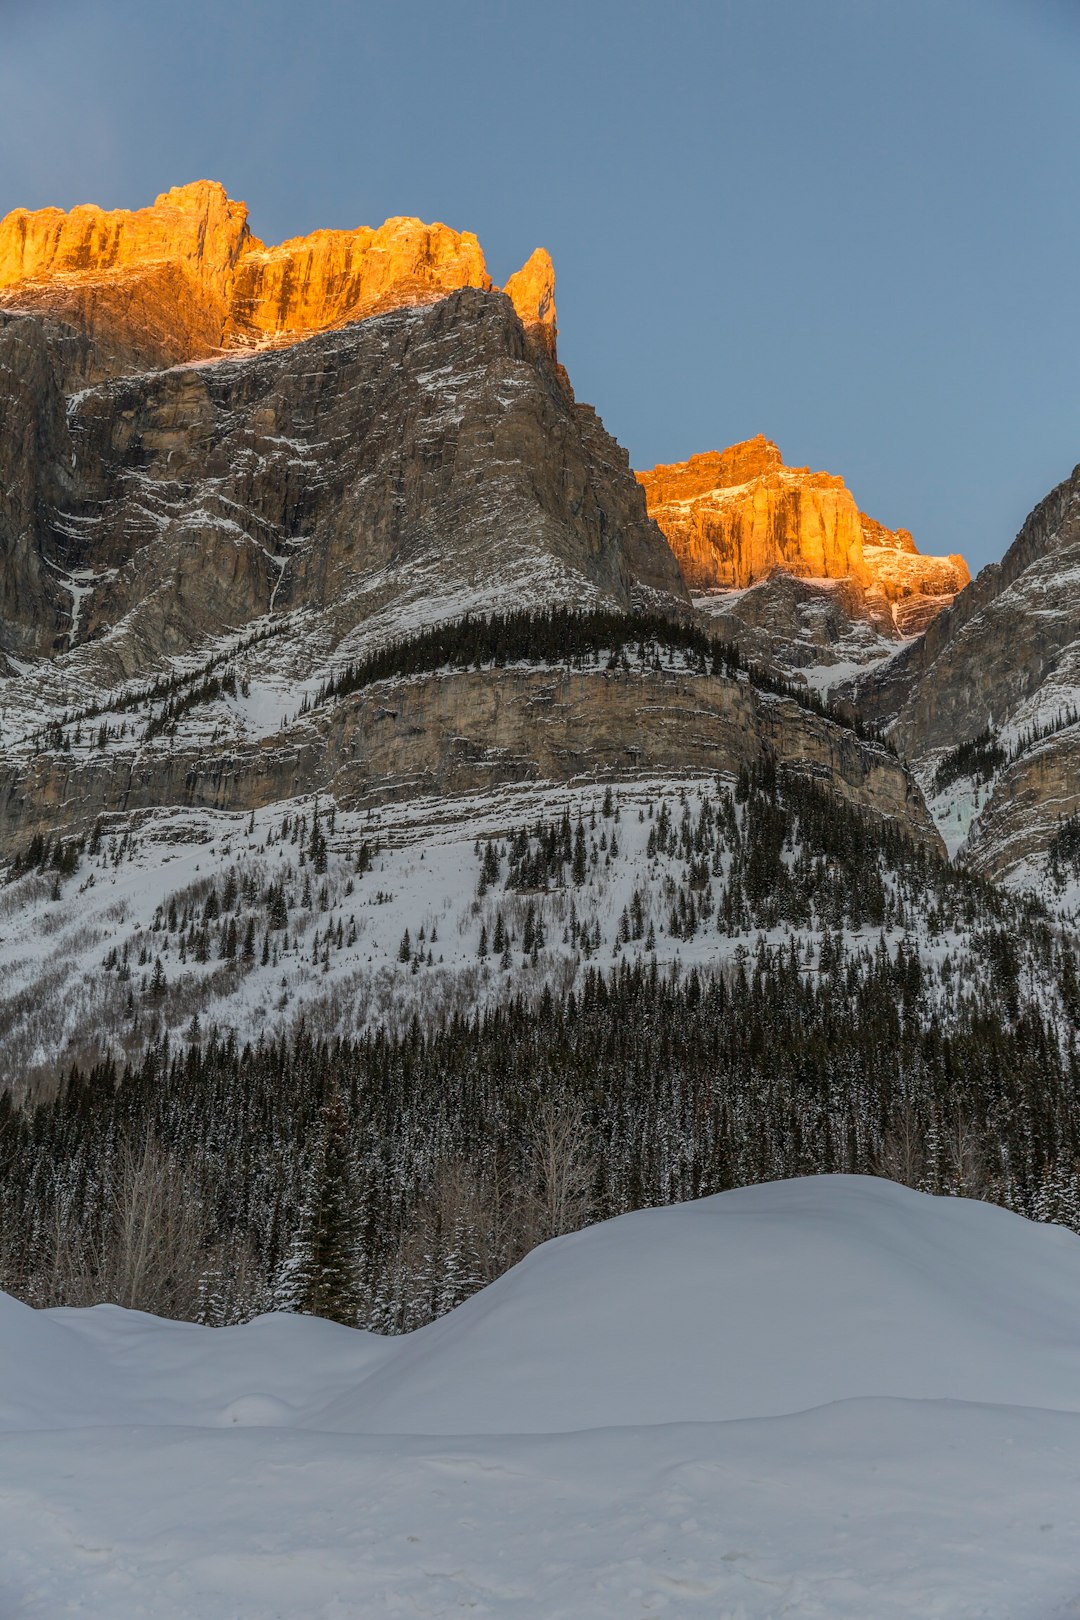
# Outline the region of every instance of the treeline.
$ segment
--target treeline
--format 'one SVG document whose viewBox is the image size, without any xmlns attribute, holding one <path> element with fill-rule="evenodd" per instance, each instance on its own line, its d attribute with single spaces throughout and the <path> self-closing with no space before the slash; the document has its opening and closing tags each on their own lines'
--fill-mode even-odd
<svg viewBox="0 0 1080 1620">
<path fill-rule="evenodd" d="M 1045 909 L 1035 896 L 1011 896 L 912 835 L 903 824 L 871 817 L 811 779 L 778 768 L 768 754 L 752 767 L 742 766 L 732 791 L 719 783 L 692 808 L 688 799 L 650 801 L 640 814 L 649 824 L 646 846 L 649 872 L 620 917 L 618 939 L 621 945 L 644 937 L 644 916 L 651 894 L 667 893 L 667 932 L 687 941 L 706 929 L 726 937 L 785 928 L 806 936 L 837 930 L 913 930 L 931 941 L 952 933 L 975 948 L 994 933 L 1007 933 L 1043 969 L 1050 968 L 1056 947 Z M 478 844 L 478 899 L 497 887 L 539 896 L 564 887 L 582 888 L 620 854 L 621 806 L 608 786 L 599 807 L 517 828 L 500 844 L 491 837 Z"/>
<path fill-rule="evenodd" d="M 158 713 L 150 717 L 144 732 L 144 741 L 149 741 L 168 730 L 174 730 L 179 718 L 194 708 L 215 701 L 223 695 L 236 696 L 237 686 L 235 675 L 230 669 L 221 674 L 210 676 L 198 685 L 169 699 Z"/>
<path fill-rule="evenodd" d="M 934 779 L 935 792 L 940 793 L 962 778 L 969 778 L 977 784 L 989 782 L 998 769 L 1006 764 L 1008 756 L 997 741 L 994 733 L 988 727 L 974 738 L 963 742 L 943 756 L 936 769 Z"/>
<path fill-rule="evenodd" d="M 25 1112 L 0 1098 L 0 1284 L 36 1304 L 104 1299 L 213 1322 L 234 1321 L 271 1306 L 313 1310 L 389 1333 L 413 1327 L 453 1306 L 548 1235 L 603 1217 L 772 1178 L 837 1171 L 883 1173 L 928 1191 L 973 1194 L 1080 1230 L 1079 1013 L 1052 1015 L 1017 986 L 1010 1005 L 992 989 L 964 996 L 948 1023 L 936 1014 L 925 966 L 912 943 L 851 949 L 840 934 L 811 974 L 794 946 L 748 950 L 721 972 L 663 972 L 647 961 L 586 973 L 578 990 L 529 1005 L 521 999 L 431 1031 L 317 1042 L 301 1026 L 291 1038 L 245 1048 L 220 1037 L 180 1053 L 157 1041 L 134 1067 L 72 1072 L 56 1096 Z M 152 1238 L 134 1257 L 131 1232 Z"/>
<path fill-rule="evenodd" d="M 413 1327 L 450 1308 L 547 1237 L 599 1218 L 765 1179 L 842 1170 L 887 1174 L 928 1191 L 965 1193 L 1080 1229 L 1080 991 L 1075 944 L 1036 904 L 1005 895 L 890 824 L 867 816 L 807 779 L 778 776 L 767 757 L 727 788 L 627 806 L 608 788 L 591 805 L 476 843 L 479 953 L 506 971 L 505 999 L 480 1014 L 328 1041 L 306 1027 L 254 1046 L 193 1029 L 183 1049 L 155 1037 L 138 1062 L 71 1070 L 53 1095 L 23 1109 L 0 1097 L 0 1285 L 39 1305 L 102 1300 L 223 1324 L 271 1307 L 316 1311 L 390 1333 Z M 294 907 L 320 927 L 303 948 L 314 963 L 355 943 L 323 908 L 322 885 L 363 879 L 373 847 L 329 859 L 334 812 L 286 816 L 273 836 L 296 853 L 287 880 L 231 868 L 162 904 L 135 960 L 119 952 L 110 963 L 148 1013 L 170 993 L 162 963 L 223 958 L 238 973 L 300 944 Z M 605 914 L 617 966 L 601 973 L 591 959 L 601 944 L 591 888 L 631 843 L 644 852 L 620 915 Z M 560 942 L 582 962 L 572 989 L 514 997 L 511 970 Z M 652 949 L 661 933 L 691 942 L 707 931 L 734 941 L 701 968 L 661 968 Z M 432 960 L 422 929 L 402 937 L 399 970 Z M 48 871 L 56 848 L 40 840 L 25 855 Z M 1080 829 L 1062 823 L 1061 850 L 1080 846 Z"/>
<path fill-rule="evenodd" d="M 1009 749 L 1002 746 L 995 732 L 989 727 L 975 737 L 962 742 L 943 756 L 935 770 L 934 789 L 938 794 L 961 778 L 970 778 L 977 786 L 988 783 L 999 769 L 1014 762 L 1040 742 L 1080 723 L 1080 709 L 1069 705 L 1051 720 L 1030 726 L 1017 736 Z"/>
<path fill-rule="evenodd" d="M 36 871 L 41 874 L 51 871 L 59 877 L 69 877 L 77 871 L 86 842 L 83 838 L 64 839 L 36 833 L 30 840 L 24 850 L 17 852 L 11 861 L 5 874 L 5 881 L 12 882 L 29 872 Z M 97 832 L 94 847 L 95 854 L 101 838 Z"/>
<path fill-rule="evenodd" d="M 287 626 L 285 621 L 267 625 L 246 636 L 234 646 L 211 656 L 195 670 L 180 671 L 170 676 L 159 676 L 147 685 L 111 693 L 100 701 L 64 712 L 31 737 L 34 751 L 69 751 L 72 745 L 79 746 L 83 739 L 82 725 L 101 716 L 143 710 L 162 702 L 170 711 L 164 723 L 176 718 L 195 704 L 211 701 L 224 690 L 236 695 L 236 676 L 229 670 L 221 677 L 215 690 L 212 673 L 282 632 Z M 127 722 L 111 726 L 106 719 L 98 727 L 94 736 L 98 748 L 113 740 L 121 740 L 129 734 Z M 164 729 L 162 718 L 150 720 L 156 731 L 146 733 L 151 736 Z M 189 689 L 193 687 L 203 693 L 192 698 Z M 137 735 L 134 722 L 130 734 Z"/>
<path fill-rule="evenodd" d="M 696 623 L 656 613 L 551 608 L 535 612 L 526 610 L 475 616 L 436 626 L 408 639 L 391 642 L 360 660 L 348 663 L 317 690 L 315 705 L 353 693 L 378 681 L 431 673 L 442 669 L 499 668 L 514 662 L 583 666 L 604 658 L 609 669 L 663 669 L 665 653 L 679 651 L 698 673 L 744 678 L 756 688 L 792 699 L 802 708 L 851 729 L 862 739 L 888 747 L 877 730 L 846 709 L 838 710 L 804 686 L 788 682 L 744 658 L 736 644 L 711 636 Z"/>
</svg>

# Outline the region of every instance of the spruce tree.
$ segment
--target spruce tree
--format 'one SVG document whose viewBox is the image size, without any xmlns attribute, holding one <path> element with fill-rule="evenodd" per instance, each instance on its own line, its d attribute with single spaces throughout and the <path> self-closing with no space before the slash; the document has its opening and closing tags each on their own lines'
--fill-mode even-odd
<svg viewBox="0 0 1080 1620">
<path fill-rule="evenodd" d="M 276 1308 L 316 1316 L 355 1326 L 360 1308 L 359 1227 L 355 1172 L 350 1144 L 348 1119 L 341 1093 L 336 1087 L 321 1110 L 318 1140 L 297 1232 L 280 1273 L 275 1293 Z"/>
</svg>

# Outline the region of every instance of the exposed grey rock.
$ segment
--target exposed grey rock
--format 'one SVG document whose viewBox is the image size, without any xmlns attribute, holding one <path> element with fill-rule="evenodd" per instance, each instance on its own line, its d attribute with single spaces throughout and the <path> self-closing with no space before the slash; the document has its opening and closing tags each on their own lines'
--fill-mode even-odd
<svg viewBox="0 0 1080 1620">
<path fill-rule="evenodd" d="M 534 601 L 594 593 L 626 605 L 640 588 L 686 602 L 681 575 L 620 450 L 588 407 L 577 405 L 555 362 L 525 335 L 508 297 L 467 288 L 427 307 L 397 310 L 277 351 L 110 380 L 77 393 L 64 410 L 63 385 L 78 339 L 57 323 L 8 316 L 0 334 L 19 354 L 19 368 L 3 372 L 6 486 L 12 491 L 0 516 L 0 648 L 21 657 L 85 646 L 82 676 L 108 685 L 271 612 L 307 609 L 318 615 L 317 633 L 329 647 L 392 601 L 411 570 L 420 567 L 463 591 L 496 578 L 523 585 Z"/>
<path fill-rule="evenodd" d="M 932 788 L 935 763 L 950 749 L 989 730 L 1008 758 L 981 795 L 962 847 L 964 855 L 989 874 L 1038 877 L 1038 864 L 1062 818 L 1080 809 L 1080 727 L 1065 723 L 1080 703 L 1080 466 L 1034 509 L 1002 561 L 986 568 L 930 626 L 923 637 L 853 683 L 847 692 L 864 715 L 886 725 L 903 754 L 922 766 L 927 787 Z"/>
</svg>

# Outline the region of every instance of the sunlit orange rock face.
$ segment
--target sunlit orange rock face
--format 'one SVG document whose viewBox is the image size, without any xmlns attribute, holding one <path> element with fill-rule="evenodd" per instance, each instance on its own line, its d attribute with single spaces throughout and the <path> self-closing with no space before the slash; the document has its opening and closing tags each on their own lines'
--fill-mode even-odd
<svg viewBox="0 0 1080 1620">
<path fill-rule="evenodd" d="M 777 446 L 760 435 L 721 452 L 709 452 L 669 466 L 661 465 L 636 475 L 644 489 L 649 512 L 667 537 L 691 590 L 709 591 L 747 587 L 779 568 L 801 577 L 827 579 L 853 578 L 892 604 L 891 615 L 901 634 L 917 634 L 971 577 L 962 557 L 922 557 L 907 530 L 889 530 L 862 514 L 841 476 L 785 466 Z"/>
<path fill-rule="evenodd" d="M 219 183 L 202 181 L 165 192 L 148 209 L 106 212 L 90 204 L 70 210 L 15 211 L 0 222 L 0 305 L 53 314 L 92 334 L 105 369 L 173 364 L 255 346 L 286 343 L 391 309 L 429 303 L 463 287 L 494 290 L 475 235 L 402 217 L 352 231 L 324 230 L 268 248 L 249 230 L 246 205 L 230 199 Z M 555 356 L 554 275 L 548 255 L 539 249 L 505 288 L 525 326 Z"/>
<path fill-rule="evenodd" d="M 556 351 L 556 313 L 554 297 L 555 276 L 551 257 L 544 248 L 537 248 L 519 271 L 511 276 L 503 289 L 510 298 L 528 334 L 542 345 L 554 360 Z"/>
</svg>

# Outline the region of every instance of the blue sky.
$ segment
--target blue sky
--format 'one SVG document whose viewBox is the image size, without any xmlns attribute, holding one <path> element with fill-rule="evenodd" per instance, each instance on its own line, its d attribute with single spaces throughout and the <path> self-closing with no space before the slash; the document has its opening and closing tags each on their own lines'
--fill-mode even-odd
<svg viewBox="0 0 1080 1620">
<path fill-rule="evenodd" d="M 911 528 L 923 550 L 964 552 L 975 567 L 1000 557 L 1029 508 L 1080 459 L 1080 0 L 584 0 L 363 3 L 340 0 L 0 0 L 0 213 L 16 206 L 141 206 L 170 185 L 210 176 L 249 203 L 253 229 L 266 240 L 409 213 L 477 232 L 498 281 L 542 242 L 556 259 L 561 353 L 580 397 L 593 403 L 640 467 L 764 432 L 777 440 L 788 461 L 840 472 L 875 518 Z"/>
</svg>

